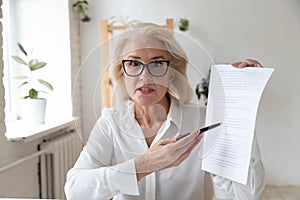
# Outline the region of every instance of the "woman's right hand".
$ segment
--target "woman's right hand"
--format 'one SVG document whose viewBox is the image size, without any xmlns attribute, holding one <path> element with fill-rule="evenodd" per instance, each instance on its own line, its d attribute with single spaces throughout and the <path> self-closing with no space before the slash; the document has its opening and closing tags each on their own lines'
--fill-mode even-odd
<svg viewBox="0 0 300 200">
<path fill-rule="evenodd" d="M 137 176 L 137 180 L 139 180 L 145 176 L 153 172 L 179 165 L 181 163 L 189 156 L 192 151 L 202 139 L 202 134 L 198 131 L 194 131 L 189 135 L 178 141 L 175 140 L 179 135 L 179 133 L 174 136 L 170 138 L 162 139 L 152 146 L 149 149 L 145 154 L 135 159 L 135 163 Z"/>
</svg>

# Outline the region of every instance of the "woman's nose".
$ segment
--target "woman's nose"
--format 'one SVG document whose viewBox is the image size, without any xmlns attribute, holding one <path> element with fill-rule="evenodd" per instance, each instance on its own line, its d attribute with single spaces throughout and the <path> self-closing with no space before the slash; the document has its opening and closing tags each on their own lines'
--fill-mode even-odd
<svg viewBox="0 0 300 200">
<path fill-rule="evenodd" d="M 145 81 L 153 80 L 152 79 L 152 75 L 150 74 L 147 66 L 145 66 L 143 71 L 142 72 L 140 76 L 140 80 L 141 79 Z"/>
</svg>

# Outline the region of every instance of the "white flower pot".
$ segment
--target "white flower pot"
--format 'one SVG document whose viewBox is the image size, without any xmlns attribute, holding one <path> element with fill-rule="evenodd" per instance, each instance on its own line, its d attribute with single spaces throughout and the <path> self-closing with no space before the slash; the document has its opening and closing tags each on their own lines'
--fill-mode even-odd
<svg viewBox="0 0 300 200">
<path fill-rule="evenodd" d="M 31 125 L 35 125 L 44 124 L 45 120 L 46 103 L 47 101 L 48 100 L 41 98 L 37 99 L 22 99 L 20 102 L 21 119 L 25 121 L 27 123 Z"/>
</svg>

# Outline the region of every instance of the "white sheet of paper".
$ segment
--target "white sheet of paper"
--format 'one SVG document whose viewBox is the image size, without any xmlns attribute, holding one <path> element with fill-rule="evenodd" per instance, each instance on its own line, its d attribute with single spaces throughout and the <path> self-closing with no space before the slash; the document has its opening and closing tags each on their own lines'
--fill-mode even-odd
<svg viewBox="0 0 300 200">
<path fill-rule="evenodd" d="M 211 71 L 207 109 L 206 116 L 206 125 L 213 124 L 219 122 L 223 122 L 222 127 L 209 131 L 204 137 L 204 145 L 202 154 L 203 160 L 201 169 L 223 177 L 243 184 L 247 183 L 248 172 L 251 155 L 251 151 L 257 112 L 258 107 L 262 92 L 273 71 L 271 68 L 256 68 L 252 67 L 242 68 L 235 68 L 230 65 L 212 65 Z"/>
</svg>

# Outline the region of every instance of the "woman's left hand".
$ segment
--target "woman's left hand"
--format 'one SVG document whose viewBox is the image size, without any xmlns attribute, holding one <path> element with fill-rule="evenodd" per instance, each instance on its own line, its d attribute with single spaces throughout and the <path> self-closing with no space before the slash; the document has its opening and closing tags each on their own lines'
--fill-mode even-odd
<svg viewBox="0 0 300 200">
<path fill-rule="evenodd" d="M 251 67 L 262 67 L 262 66 L 258 61 L 251 59 L 245 59 L 244 61 L 240 62 L 236 62 L 231 65 L 238 68 Z"/>
</svg>

